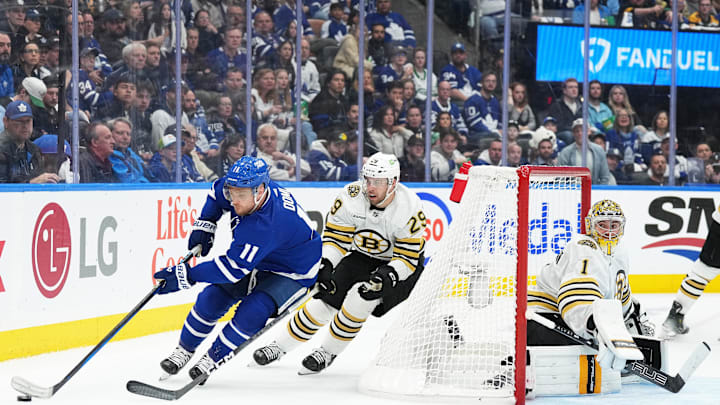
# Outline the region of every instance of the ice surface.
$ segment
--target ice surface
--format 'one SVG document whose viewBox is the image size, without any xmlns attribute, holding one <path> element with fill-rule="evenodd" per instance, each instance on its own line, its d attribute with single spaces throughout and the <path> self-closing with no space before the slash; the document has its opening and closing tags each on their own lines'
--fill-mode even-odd
<svg viewBox="0 0 720 405">
<path fill-rule="evenodd" d="M 310 342 L 284 357 L 279 363 L 264 367 L 248 367 L 253 349 L 273 338 L 273 331 L 215 372 L 206 385 L 192 390 L 179 401 L 184 404 L 240 404 L 247 405 L 270 404 L 314 405 L 323 404 L 355 405 L 382 404 L 409 404 L 419 402 L 414 398 L 403 399 L 371 397 L 357 391 L 357 380 L 374 356 L 378 345 L 396 310 L 381 319 L 370 319 L 356 339 L 328 370 L 318 375 L 297 376 L 301 359 L 320 343 L 324 335 L 317 336 Z M 159 361 L 175 347 L 180 331 L 109 343 L 50 400 L 53 405 L 76 404 L 159 404 L 165 401 L 133 395 L 125 390 L 126 381 L 133 379 L 165 387 L 177 388 L 190 381 L 184 371 L 164 383 L 157 382 L 160 375 Z M 720 404 L 720 294 L 705 294 L 685 319 L 691 329 L 689 335 L 679 336 L 670 343 L 670 370 L 673 375 L 696 344 L 704 339 L 714 350 L 679 394 L 672 394 L 653 385 L 641 383 L 625 385 L 619 394 L 578 397 L 537 398 L 527 403 L 540 405 L 559 404 L 652 405 L 685 403 L 695 405 Z M 17 393 L 10 386 L 10 378 L 17 374 L 37 384 L 50 386 L 58 382 L 90 349 L 86 347 L 27 358 L 0 362 L 0 404 L 16 403 Z M 637 295 L 651 319 L 659 329 L 672 301 L 672 294 Z M 430 401 L 437 404 L 480 403 L 476 400 L 461 401 Z M 196 355 L 190 365 L 201 356 Z"/>
</svg>

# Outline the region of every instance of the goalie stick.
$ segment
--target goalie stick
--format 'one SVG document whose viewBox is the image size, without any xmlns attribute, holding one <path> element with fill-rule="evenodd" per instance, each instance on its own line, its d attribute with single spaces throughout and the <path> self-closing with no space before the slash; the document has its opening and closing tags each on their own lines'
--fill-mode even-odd
<svg viewBox="0 0 720 405">
<path fill-rule="evenodd" d="M 206 381 L 211 373 L 217 370 L 218 366 L 223 364 L 230 360 L 246 347 L 269 330 L 288 315 L 293 312 L 310 297 L 314 296 L 319 291 L 318 287 L 313 287 L 308 293 L 300 297 L 280 314 L 247 340 L 238 346 L 226 356 L 218 362 L 217 366 L 209 371 L 198 376 L 184 386 L 176 390 L 167 389 L 155 386 L 138 381 L 132 380 L 128 381 L 125 388 L 130 392 L 139 395 L 171 401 L 179 399 L 196 386 Z"/>
<path fill-rule="evenodd" d="M 11 384 L 13 388 L 23 394 L 39 398 L 50 398 L 58 391 L 96 354 L 119 332 L 119 330 L 127 324 L 156 294 L 159 288 L 164 284 L 164 280 L 154 287 L 101 341 L 59 382 L 51 387 L 46 387 L 40 386 L 18 376 L 13 376 L 11 380 Z M 201 246 L 197 245 L 181 259 L 179 263 L 183 263 L 200 253 Z"/>
<path fill-rule="evenodd" d="M 626 369 L 627 371 L 671 392 L 676 393 L 680 391 L 692 374 L 708 356 L 711 350 L 709 346 L 706 342 L 701 342 L 695 349 L 683 365 L 677 375 L 672 376 L 645 363 L 640 361 L 628 361 Z M 598 351 L 598 346 L 596 342 L 590 339 L 583 338 L 567 327 L 559 325 L 552 320 L 544 317 L 532 311 L 527 311 L 526 316 L 528 320 L 532 319 L 542 325 L 578 343 L 592 348 Z"/>
</svg>

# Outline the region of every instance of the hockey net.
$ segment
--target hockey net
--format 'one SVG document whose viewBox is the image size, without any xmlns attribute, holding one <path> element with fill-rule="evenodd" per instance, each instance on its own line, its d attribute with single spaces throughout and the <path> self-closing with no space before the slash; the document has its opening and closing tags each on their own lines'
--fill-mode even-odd
<svg viewBox="0 0 720 405">
<path fill-rule="evenodd" d="M 396 395 L 497 398 L 502 402 L 525 403 L 525 315 L 528 283 L 532 284 L 541 266 L 553 260 L 573 234 L 583 231 L 585 216 L 590 206 L 590 177 L 587 169 L 574 167 L 531 167 L 511 168 L 487 166 L 477 166 L 470 169 L 468 182 L 455 219 L 431 259 L 417 285 L 384 337 L 376 357 L 359 381 L 362 392 Z"/>
</svg>

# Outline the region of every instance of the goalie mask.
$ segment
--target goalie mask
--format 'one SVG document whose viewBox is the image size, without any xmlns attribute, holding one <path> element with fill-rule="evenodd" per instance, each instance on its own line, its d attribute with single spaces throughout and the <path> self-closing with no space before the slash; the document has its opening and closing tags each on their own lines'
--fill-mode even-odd
<svg viewBox="0 0 720 405">
<path fill-rule="evenodd" d="M 254 207 L 248 214 L 256 211 L 259 205 L 264 201 L 264 197 L 268 194 L 269 172 L 268 164 L 264 160 L 249 156 L 243 156 L 232 165 L 225 177 L 225 182 L 223 186 L 223 193 L 226 199 L 231 202 L 233 201 L 233 195 L 232 188 L 247 188 L 251 189 L 254 203 Z M 258 192 L 260 185 L 264 185 L 264 191 L 261 195 Z"/>
<path fill-rule="evenodd" d="M 362 168 L 362 172 L 363 180 L 362 184 L 363 192 L 370 201 L 371 197 L 368 193 L 368 187 L 370 183 L 375 186 L 379 185 L 374 183 L 380 179 L 386 179 L 388 188 L 383 199 L 377 203 L 373 204 L 378 207 L 383 208 L 388 200 L 394 193 L 396 189 L 400 174 L 400 165 L 395 155 L 378 152 L 371 156 Z"/>
<path fill-rule="evenodd" d="M 611 255 L 615 252 L 615 248 L 623 235 L 625 222 L 625 217 L 623 212 L 618 203 L 607 199 L 599 201 L 594 204 L 585 220 L 586 229 L 586 233 L 596 241 L 604 253 Z"/>
</svg>

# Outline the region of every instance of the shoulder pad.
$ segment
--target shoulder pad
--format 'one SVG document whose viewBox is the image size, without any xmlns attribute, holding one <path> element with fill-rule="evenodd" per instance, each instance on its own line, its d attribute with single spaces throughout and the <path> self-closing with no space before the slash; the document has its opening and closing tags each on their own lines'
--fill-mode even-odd
<svg viewBox="0 0 720 405">
<path fill-rule="evenodd" d="M 593 249 L 598 249 L 596 242 L 590 239 L 581 239 L 577 241 L 578 245 L 585 246 L 589 247 Z"/>
</svg>

